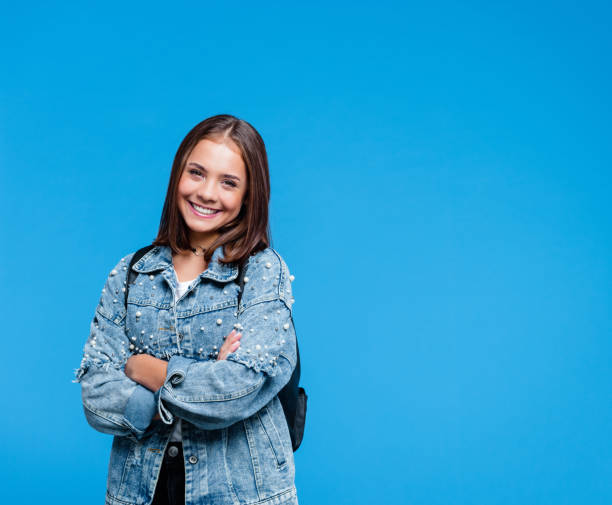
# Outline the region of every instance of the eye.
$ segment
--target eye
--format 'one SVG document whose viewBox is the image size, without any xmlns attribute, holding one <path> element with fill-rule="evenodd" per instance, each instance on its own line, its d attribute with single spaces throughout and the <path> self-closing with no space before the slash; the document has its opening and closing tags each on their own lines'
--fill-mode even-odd
<svg viewBox="0 0 612 505">
<path fill-rule="evenodd" d="M 202 175 L 200 171 L 196 169 L 190 169 L 189 172 L 191 174 L 200 176 Z"/>
<path fill-rule="evenodd" d="M 237 187 L 237 184 L 232 180 L 225 180 L 224 182 L 228 184 L 233 187 Z"/>
</svg>

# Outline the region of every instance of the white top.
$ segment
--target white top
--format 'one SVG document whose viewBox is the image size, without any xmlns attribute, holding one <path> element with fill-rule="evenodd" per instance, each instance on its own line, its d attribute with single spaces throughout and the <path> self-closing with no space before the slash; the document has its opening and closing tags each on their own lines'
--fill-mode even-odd
<svg viewBox="0 0 612 505">
<path fill-rule="evenodd" d="M 185 293 L 192 282 L 198 278 L 187 281 L 180 282 L 177 277 L 178 289 L 175 298 L 175 302 L 179 298 Z M 170 437 L 170 441 L 182 441 L 181 420 L 179 417 L 172 432 Z"/>
</svg>

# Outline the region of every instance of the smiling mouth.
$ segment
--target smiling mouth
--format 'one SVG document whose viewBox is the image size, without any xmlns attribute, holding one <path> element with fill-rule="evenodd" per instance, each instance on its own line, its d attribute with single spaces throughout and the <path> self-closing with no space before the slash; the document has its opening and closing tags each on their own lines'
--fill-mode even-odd
<svg viewBox="0 0 612 505">
<path fill-rule="evenodd" d="M 190 205 L 196 214 L 203 216 L 207 216 L 206 217 L 215 215 L 222 211 L 218 210 L 220 209 L 214 209 L 206 207 L 203 207 L 193 203 L 194 202 L 189 202 Z"/>
</svg>

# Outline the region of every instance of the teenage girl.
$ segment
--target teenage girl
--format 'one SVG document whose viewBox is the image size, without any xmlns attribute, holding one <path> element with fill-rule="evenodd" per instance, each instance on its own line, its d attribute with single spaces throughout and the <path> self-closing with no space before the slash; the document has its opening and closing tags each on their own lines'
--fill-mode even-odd
<svg viewBox="0 0 612 505">
<path fill-rule="evenodd" d="M 249 123 L 229 115 L 217 115 L 202 121 L 187 134 L 176 152 L 157 236 L 150 250 L 131 266 L 134 281 L 127 285 L 132 253 L 122 258 L 110 272 L 97 307 L 75 382 L 81 383 L 84 412 L 89 424 L 100 432 L 114 434 L 107 481 L 106 505 L 170 504 L 298 504 L 291 439 L 278 394 L 291 377 L 297 361 L 295 332 L 292 317 L 292 276 L 280 254 L 270 247 L 268 216 L 270 188 L 266 150 L 260 135 Z M 244 289 L 239 286 L 239 265 L 244 273 Z"/>
</svg>

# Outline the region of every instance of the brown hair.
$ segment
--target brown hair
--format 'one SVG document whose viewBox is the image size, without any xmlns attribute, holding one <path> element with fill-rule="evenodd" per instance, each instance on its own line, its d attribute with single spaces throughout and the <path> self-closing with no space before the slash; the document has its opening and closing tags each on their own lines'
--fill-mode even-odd
<svg viewBox="0 0 612 505">
<path fill-rule="evenodd" d="M 178 208 L 177 201 L 178 184 L 186 162 L 194 147 L 204 138 L 232 140 L 240 150 L 247 174 L 247 187 L 239 214 L 235 219 L 216 230 L 221 233 L 204 254 L 205 262 L 209 262 L 215 249 L 225 245 L 225 256 L 218 259 L 222 263 L 243 262 L 249 255 L 270 246 L 269 213 L 270 183 L 267 156 L 263 140 L 255 128 L 245 121 L 230 115 L 222 114 L 207 118 L 192 128 L 181 143 L 174 158 L 158 233 L 152 245 L 168 245 L 175 254 L 190 249 L 188 228 Z"/>
</svg>

